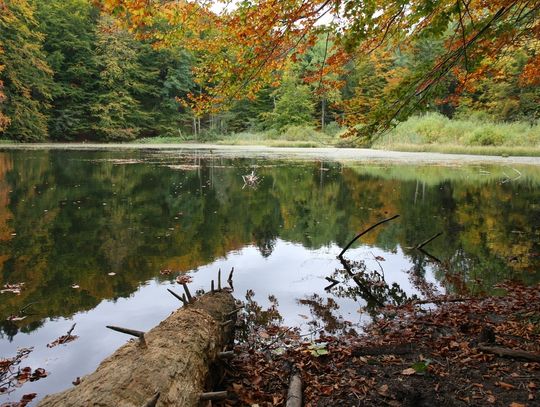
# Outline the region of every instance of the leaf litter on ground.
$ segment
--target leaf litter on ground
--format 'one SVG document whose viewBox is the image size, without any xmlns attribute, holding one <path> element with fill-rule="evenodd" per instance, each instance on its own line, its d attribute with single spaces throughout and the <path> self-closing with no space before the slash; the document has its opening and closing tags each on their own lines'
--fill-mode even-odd
<svg viewBox="0 0 540 407">
<path fill-rule="evenodd" d="M 383 317 L 375 320 L 359 335 L 321 335 L 316 338 L 303 338 L 296 329 L 281 326 L 276 301 L 265 311 L 254 302 L 250 293 L 241 320 L 240 340 L 235 347 L 237 357 L 231 361 L 227 369 L 229 373 L 221 386 L 234 396 L 218 404 L 222 406 L 241 406 L 257 404 L 261 407 L 285 405 L 290 373 L 296 370 L 302 374 L 304 406 L 491 406 L 533 406 L 539 404 L 537 390 L 540 383 L 540 363 L 514 357 L 504 357 L 482 350 L 486 339 L 492 342 L 488 345 L 527 352 L 533 355 L 540 355 L 540 320 L 537 315 L 540 302 L 540 285 L 528 287 L 510 282 L 498 286 L 505 291 L 504 295 L 453 301 L 444 296 L 434 297 L 438 307 L 426 311 L 413 302 L 402 305 L 386 306 L 382 311 Z M 263 330 L 267 334 L 262 336 L 256 333 Z M 484 333 L 493 331 L 493 336 Z"/>
</svg>

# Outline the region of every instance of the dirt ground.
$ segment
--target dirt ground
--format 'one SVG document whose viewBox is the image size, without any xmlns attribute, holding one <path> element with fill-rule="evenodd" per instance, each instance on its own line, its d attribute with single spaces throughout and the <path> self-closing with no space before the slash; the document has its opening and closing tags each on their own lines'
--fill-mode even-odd
<svg viewBox="0 0 540 407">
<path fill-rule="evenodd" d="M 314 341 L 307 341 L 293 329 L 273 324 L 272 310 L 252 309 L 245 313 L 245 322 L 248 329 L 236 349 L 237 356 L 231 361 L 221 388 L 228 390 L 231 397 L 218 405 L 225 406 L 285 406 L 290 375 L 296 371 L 302 375 L 304 406 L 508 406 L 515 407 L 540 405 L 540 400 L 537 392 L 540 385 L 540 285 L 529 287 L 512 284 L 501 285 L 505 292 L 503 296 L 461 299 L 438 297 L 431 304 L 415 302 L 399 307 L 387 307 L 382 310 L 381 317 L 368 326 L 361 335 L 322 336 Z M 253 323 L 253 314 L 269 322 L 265 327 Z M 494 354 L 502 348 L 505 355 Z"/>
</svg>

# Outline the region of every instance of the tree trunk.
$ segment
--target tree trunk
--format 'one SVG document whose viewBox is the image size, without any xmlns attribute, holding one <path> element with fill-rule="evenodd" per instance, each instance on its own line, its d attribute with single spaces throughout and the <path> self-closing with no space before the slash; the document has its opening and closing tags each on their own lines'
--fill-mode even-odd
<svg viewBox="0 0 540 407">
<path fill-rule="evenodd" d="M 124 345 L 101 363 L 95 372 L 85 377 L 79 385 L 64 392 L 48 396 L 39 403 L 39 407 L 58 406 L 100 406 L 141 407 L 158 396 L 156 406 L 198 406 L 201 393 L 212 390 L 208 385 L 210 369 L 225 345 L 231 341 L 234 327 L 234 323 L 227 323 L 235 309 L 235 303 L 231 294 L 224 292 L 201 295 L 196 301 L 178 310 L 144 335 L 147 347 L 141 347 L 138 341 L 133 341 Z"/>
<path fill-rule="evenodd" d="M 326 126 L 325 119 L 326 101 L 326 99 L 324 98 L 322 98 L 321 103 L 321 128 L 323 132 L 325 129 L 325 124 Z"/>
</svg>

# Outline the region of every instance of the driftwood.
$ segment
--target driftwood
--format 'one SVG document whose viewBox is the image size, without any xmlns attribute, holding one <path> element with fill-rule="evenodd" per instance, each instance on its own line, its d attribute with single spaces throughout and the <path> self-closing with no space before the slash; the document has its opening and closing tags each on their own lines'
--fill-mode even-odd
<svg viewBox="0 0 540 407">
<path fill-rule="evenodd" d="M 217 292 L 213 295 L 206 294 L 199 297 L 192 303 L 176 311 L 154 328 L 144 334 L 147 344 L 147 348 L 142 348 L 135 342 L 128 342 L 101 363 L 95 372 L 83 378 L 79 385 L 61 393 L 48 396 L 39 403 L 39 407 L 60 406 L 104 406 L 137 407 L 149 405 L 154 401 L 157 407 L 168 406 L 194 407 L 199 405 L 200 395 L 211 388 L 210 377 L 219 362 L 219 354 L 231 340 L 234 324 L 228 322 L 231 318 L 230 313 L 237 307 L 233 298 L 228 292 Z"/>
<path fill-rule="evenodd" d="M 495 354 L 502 357 L 506 357 L 522 359 L 530 360 L 536 362 L 540 362 L 540 354 L 521 350 L 516 350 L 508 348 L 502 347 L 492 346 L 478 345 L 478 349 L 484 352 Z"/>
</svg>

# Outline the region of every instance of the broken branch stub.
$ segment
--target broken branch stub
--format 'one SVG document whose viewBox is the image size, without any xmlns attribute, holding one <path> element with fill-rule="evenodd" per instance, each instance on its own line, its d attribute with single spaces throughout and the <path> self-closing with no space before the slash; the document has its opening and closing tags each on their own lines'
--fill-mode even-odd
<svg viewBox="0 0 540 407">
<path fill-rule="evenodd" d="M 181 301 L 184 305 L 187 305 L 187 302 L 184 297 L 182 297 L 170 289 L 168 289 L 166 290 L 176 298 Z"/>
<path fill-rule="evenodd" d="M 141 331 L 134 330 L 126 328 L 114 326 L 105 326 L 108 328 L 115 331 L 133 336 L 138 337 L 139 339 L 139 343 L 142 347 L 146 347 L 146 341 L 144 335 L 145 333 Z"/>
</svg>

